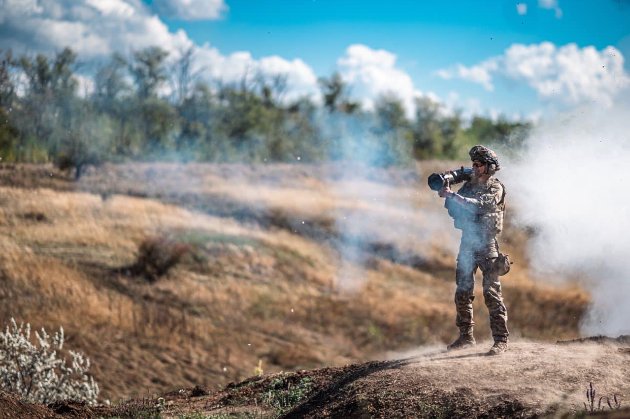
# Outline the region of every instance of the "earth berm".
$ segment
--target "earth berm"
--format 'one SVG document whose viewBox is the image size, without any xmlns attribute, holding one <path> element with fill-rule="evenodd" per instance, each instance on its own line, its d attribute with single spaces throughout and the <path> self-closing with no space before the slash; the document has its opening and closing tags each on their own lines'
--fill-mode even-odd
<svg viewBox="0 0 630 419">
<path fill-rule="evenodd" d="M 46 406 L 26 404 L 6 393 L 0 394 L 0 418 L 107 417 L 220 418 L 263 418 L 272 417 L 295 418 L 369 418 L 416 417 L 439 418 L 585 417 L 630 418 L 630 335 L 616 338 L 595 337 L 554 344 L 524 341 L 512 342 L 508 351 L 500 356 L 486 356 L 489 341 L 461 351 L 446 352 L 440 348 L 425 348 L 402 354 L 391 354 L 390 359 L 338 367 L 256 376 L 238 383 L 231 383 L 219 392 L 212 392 L 200 387 L 181 389 L 162 395 L 130 400 L 115 406 L 88 406 L 74 402 L 62 402 Z M 592 405 L 586 394 L 591 385 L 595 392 Z"/>
</svg>

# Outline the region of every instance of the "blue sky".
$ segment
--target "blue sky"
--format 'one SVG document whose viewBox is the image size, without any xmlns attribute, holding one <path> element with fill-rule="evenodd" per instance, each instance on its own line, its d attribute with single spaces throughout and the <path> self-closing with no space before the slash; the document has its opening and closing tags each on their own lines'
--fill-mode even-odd
<svg viewBox="0 0 630 419">
<path fill-rule="evenodd" d="M 125 52 L 156 43 L 177 55 L 178 50 L 191 45 L 199 49 L 198 59 L 210 78 L 235 79 L 240 71 L 286 72 L 295 98 L 301 94 L 317 95 L 316 78 L 338 70 L 352 88 L 352 92 L 369 107 L 377 96 L 388 93 L 397 94 L 408 107 L 413 107 L 413 98 L 428 96 L 444 104 L 445 108 L 480 113 L 533 116 L 590 103 L 613 106 L 630 84 L 630 0 L 602 0 L 458 1 L 440 2 L 393 0 L 388 2 L 337 0 L 74 0 L 0 0 L 5 17 L 0 17 L 0 47 L 26 51 L 54 51 L 69 43 L 82 54 L 98 58 L 119 49 Z"/>
<path fill-rule="evenodd" d="M 521 2 L 528 6 L 526 15 L 517 14 L 516 2 L 500 1 L 469 1 L 429 2 L 405 0 L 392 0 L 386 3 L 373 1 L 293 0 L 260 1 L 228 0 L 229 9 L 221 20 L 188 22 L 174 19 L 165 19 L 170 28 L 182 28 L 198 43 L 210 42 L 226 53 L 244 50 L 252 51 L 255 56 L 278 54 L 290 58 L 303 58 L 319 72 L 329 70 L 348 45 L 358 43 L 395 52 L 411 66 L 420 61 L 442 66 L 457 62 L 475 62 L 491 55 L 499 54 L 513 43 L 535 43 L 550 41 L 560 45 L 573 42 L 581 46 L 593 45 L 599 49 L 611 45 L 625 49 L 624 56 L 630 52 L 630 39 L 622 47 L 621 40 L 630 34 L 630 2 L 600 1 L 573 1 L 562 6 L 562 18 L 557 18 L 554 10 L 540 8 L 536 2 Z"/>
<path fill-rule="evenodd" d="M 329 74 L 336 69 L 336 62 L 350 44 L 360 44 L 394 53 L 397 57 L 397 66 L 410 75 L 419 90 L 435 92 L 442 99 L 454 94 L 463 100 L 476 98 L 483 102 L 482 107 L 495 109 L 507 114 L 535 112 L 541 106 L 534 91 L 515 83 L 507 83 L 489 93 L 483 87 L 456 80 L 445 80 L 435 74 L 437 70 L 459 63 L 470 66 L 491 57 L 500 55 L 513 44 L 538 44 L 547 41 L 559 46 L 574 43 L 579 47 L 594 46 L 598 51 L 612 45 L 626 57 L 630 56 L 630 2 L 624 1 L 519 2 L 503 1 L 461 1 L 435 2 L 404 0 L 381 1 L 285 0 L 261 2 L 234 0 L 227 3 L 229 8 L 221 20 L 188 22 L 172 19 L 165 20 L 169 27 L 184 29 L 194 41 L 201 44 L 209 42 L 226 54 L 247 49 L 256 57 L 279 55 L 289 59 L 300 58 L 310 65 L 319 76 Z M 627 72 L 630 65 L 627 59 L 623 67 Z"/>
</svg>

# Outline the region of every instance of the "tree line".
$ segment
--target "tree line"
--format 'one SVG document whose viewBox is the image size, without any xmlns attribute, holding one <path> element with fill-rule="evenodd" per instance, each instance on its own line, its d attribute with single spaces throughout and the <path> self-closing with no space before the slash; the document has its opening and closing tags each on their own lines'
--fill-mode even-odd
<svg viewBox="0 0 630 419">
<path fill-rule="evenodd" d="M 286 101 L 287 83 L 286 77 L 260 74 L 244 75 L 238 82 L 206 81 L 194 67 L 194 49 L 182 51 L 177 59 L 169 61 L 167 52 L 157 47 L 149 47 L 125 56 L 115 53 L 92 73 L 93 88 L 81 90 L 79 81 L 81 64 L 76 53 L 69 48 L 50 56 L 41 54 L 14 56 L 11 51 L 4 51 L 0 58 L 0 158 L 6 162 L 53 162 L 61 168 L 73 168 L 78 178 L 86 165 L 133 160 L 169 160 L 227 162 L 315 162 L 335 160 L 355 160 L 383 166 L 406 164 L 416 159 L 442 158 L 461 159 L 472 144 L 504 144 L 514 148 L 521 143 L 531 128 L 531 124 L 476 116 L 467 122 L 457 113 L 445 113 L 439 104 L 427 98 L 417 98 L 415 115 L 409 118 L 401 101 L 393 95 L 383 95 L 376 100 L 373 109 L 366 109 L 351 97 L 351 91 L 338 74 L 320 78 L 321 104 L 307 97 Z"/>
</svg>

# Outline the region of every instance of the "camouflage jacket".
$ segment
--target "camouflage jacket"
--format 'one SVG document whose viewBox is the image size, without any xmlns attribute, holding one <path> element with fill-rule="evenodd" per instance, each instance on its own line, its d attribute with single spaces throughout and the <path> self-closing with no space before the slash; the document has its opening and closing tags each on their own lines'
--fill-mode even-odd
<svg viewBox="0 0 630 419">
<path fill-rule="evenodd" d="M 502 231 L 503 227 L 503 218 L 505 207 L 505 186 L 497 179 L 491 176 L 487 183 L 481 184 L 468 181 L 461 187 L 457 193 L 465 198 L 466 202 L 460 203 L 452 199 L 447 198 L 445 204 L 450 216 L 454 219 L 455 227 L 462 230 L 465 233 L 481 234 L 494 237 Z"/>
</svg>

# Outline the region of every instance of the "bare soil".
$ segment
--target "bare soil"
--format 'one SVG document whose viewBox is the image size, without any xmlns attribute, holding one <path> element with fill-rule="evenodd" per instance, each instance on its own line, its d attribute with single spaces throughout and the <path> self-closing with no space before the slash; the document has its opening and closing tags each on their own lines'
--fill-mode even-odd
<svg viewBox="0 0 630 419">
<path fill-rule="evenodd" d="M 488 341 L 464 350 L 449 352 L 436 348 L 422 348 L 404 358 L 348 365 L 344 367 L 317 369 L 252 377 L 239 383 L 232 383 L 216 393 L 201 387 L 176 390 L 158 397 L 129 400 L 116 406 L 100 406 L 92 407 L 70 402 L 60 402 L 48 407 L 21 403 L 13 397 L 3 394 L 0 402 L 0 418 L 35 417 L 148 417 L 179 418 L 183 417 L 300 418 L 383 418 L 406 417 L 439 418 L 492 418 L 579 417 L 590 416 L 614 418 L 629 417 L 630 385 L 630 360 L 627 352 L 630 336 L 620 338 L 596 339 L 555 344 L 523 341 L 511 343 L 508 351 L 500 356 L 487 356 Z M 592 407 L 585 394 L 591 383 L 596 392 Z"/>
</svg>

